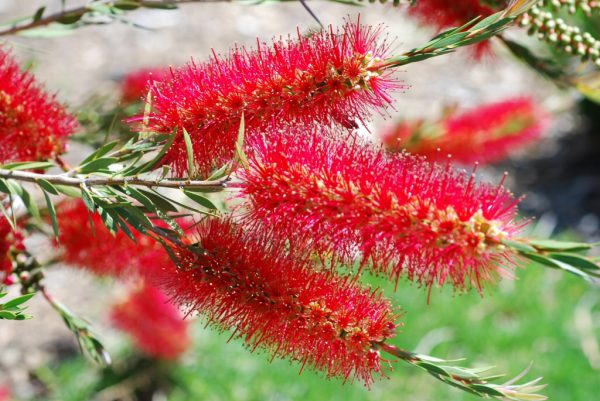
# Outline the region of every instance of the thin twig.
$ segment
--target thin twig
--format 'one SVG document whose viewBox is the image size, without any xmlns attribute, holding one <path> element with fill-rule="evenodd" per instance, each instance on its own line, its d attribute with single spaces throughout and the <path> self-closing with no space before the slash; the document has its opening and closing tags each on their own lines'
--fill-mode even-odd
<svg viewBox="0 0 600 401">
<path fill-rule="evenodd" d="M 197 180 L 156 180 L 141 178 L 136 176 L 130 177 L 100 177 L 96 176 L 92 177 L 72 177 L 62 174 L 58 175 L 42 174 L 25 171 L 19 171 L 0 169 L 0 178 L 11 178 L 19 181 L 37 183 L 42 179 L 53 184 L 74 187 L 80 187 L 83 185 L 88 187 L 101 186 L 135 185 L 148 187 L 171 188 L 178 189 L 182 188 L 191 189 L 220 190 L 227 187 L 228 178 L 213 181 Z"/>
<path fill-rule="evenodd" d="M 46 26 L 59 21 L 67 17 L 76 19 L 93 10 L 88 5 L 66 10 L 35 20 L 31 19 L 29 22 L 22 24 L 15 23 L 9 28 L 0 31 L 0 36 L 14 35 L 20 32 Z M 226 2 L 230 2 L 233 0 L 140 0 L 138 3 L 141 8 L 145 7 L 150 8 L 161 6 L 177 5 L 187 3 L 205 3 Z M 106 1 L 107 5 L 113 3 L 112 1 Z"/>
<path fill-rule="evenodd" d="M 87 6 L 83 6 L 53 14 L 46 17 L 35 20 L 32 19 L 31 21 L 23 25 L 15 24 L 10 28 L 5 29 L 0 31 L 0 36 L 6 36 L 15 34 L 23 31 L 45 26 L 58 21 L 68 16 L 78 17 L 81 16 L 87 12 L 90 11 Z"/>
<path fill-rule="evenodd" d="M 507 382 L 500 384 L 491 383 L 491 381 L 502 376 L 486 376 L 485 373 L 492 368 L 481 368 L 477 369 L 453 366 L 447 364 L 458 361 L 444 360 L 411 352 L 386 343 L 377 343 L 376 346 L 383 351 L 427 372 L 439 380 L 468 392 L 484 398 L 492 398 L 504 400 L 539 401 L 547 400 L 546 396 L 536 393 L 546 386 L 540 383 L 541 377 L 522 384 L 515 384 L 528 372 L 529 368 Z"/>
</svg>

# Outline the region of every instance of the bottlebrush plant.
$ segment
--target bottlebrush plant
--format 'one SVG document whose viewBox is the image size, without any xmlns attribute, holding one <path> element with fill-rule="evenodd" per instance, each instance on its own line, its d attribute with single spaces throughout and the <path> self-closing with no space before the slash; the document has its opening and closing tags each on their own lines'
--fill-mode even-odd
<svg viewBox="0 0 600 401">
<path fill-rule="evenodd" d="M 128 297 L 119 303 L 114 305 L 111 312 L 111 319 L 117 327 L 131 336 L 141 350 L 148 355 L 158 359 L 175 360 L 189 347 L 190 341 L 188 330 L 188 322 L 183 320 L 183 314 L 173 305 L 169 302 L 169 298 L 159 289 L 149 284 L 144 284 L 130 293 Z"/>
<path fill-rule="evenodd" d="M 171 165 L 177 176 L 189 175 L 207 177 L 211 171 L 231 158 L 234 150 L 240 118 L 244 114 L 246 125 L 245 135 L 251 138 L 284 122 L 307 124 L 337 124 L 352 128 L 376 111 L 382 112 L 391 100 L 388 93 L 396 84 L 381 61 L 389 57 L 386 42 L 377 43 L 382 34 L 379 30 L 350 21 L 337 31 L 330 28 L 305 37 L 300 34 L 296 40 L 276 41 L 271 45 L 262 44 L 255 50 L 233 49 L 226 59 L 218 55 L 206 63 L 193 63 L 172 72 L 172 77 L 155 82 L 150 88 L 153 112 L 134 120 L 142 123 L 142 129 L 176 136 L 163 162 Z M 190 141 L 195 163 L 190 166 L 186 154 L 186 146 Z"/>
<path fill-rule="evenodd" d="M 39 85 L 31 73 L 20 70 L 16 62 L 8 52 L 0 48 L 0 159 L 2 163 L 51 159 L 63 153 L 69 136 L 77 130 L 77 123 L 75 118 L 66 111 L 63 106 L 58 103 L 53 96 L 45 92 Z"/>
<path fill-rule="evenodd" d="M 87 270 L 97 275 L 119 278 L 143 277 L 161 269 L 163 265 L 169 261 L 168 256 L 163 247 L 157 241 L 134 230 L 130 233 L 134 236 L 134 242 L 122 231 L 112 234 L 104 224 L 101 215 L 90 213 L 83 202 L 70 200 L 58 204 L 56 210 L 60 234 L 55 240 L 55 245 L 59 252 L 61 260 L 70 265 Z M 90 242 L 90 237 L 95 239 Z"/>
<path fill-rule="evenodd" d="M 574 274 L 593 283 L 600 278 L 600 267 L 590 254 L 594 244 L 531 238 L 524 233 L 529 220 L 518 216 L 519 199 L 503 182 L 486 182 L 472 172 L 460 170 L 422 150 L 427 157 L 386 150 L 373 141 L 358 136 L 356 129 L 379 114 L 393 117 L 403 109 L 394 105 L 393 92 L 407 88 L 397 71 L 403 66 L 450 53 L 461 47 L 478 46 L 516 24 L 536 2 L 521 0 L 482 5 L 471 2 L 452 5 L 422 0 L 410 12 L 447 29 L 422 45 L 403 52 L 391 47 L 383 26 L 371 26 L 356 18 L 308 32 L 300 28 L 294 37 L 257 43 L 253 48 L 242 47 L 176 68 L 167 67 L 137 72 L 123 80 L 120 101 L 137 112 L 121 114 L 132 129 L 128 134 L 105 129 L 73 135 L 78 128 L 74 118 L 18 64 L 6 44 L 0 52 L 0 156 L 0 210 L 4 217 L 0 224 L 0 320 L 25 320 L 28 301 L 38 292 L 62 318 L 85 354 L 105 368 L 95 391 L 119 395 L 128 385 L 133 398 L 143 399 L 149 388 L 175 392 L 186 380 L 171 372 L 202 356 L 192 354 L 189 316 L 198 315 L 207 327 L 227 332 L 251 349 L 275 359 L 289 360 L 301 373 L 306 368 L 348 384 L 356 381 L 372 389 L 402 361 L 470 394 L 486 398 L 543 401 L 541 378 L 518 384 L 523 375 L 501 382 L 485 368 L 457 367 L 457 361 L 441 359 L 406 350 L 403 321 L 409 326 L 414 304 L 399 305 L 392 299 L 411 281 L 426 289 L 425 300 L 448 283 L 458 295 L 473 289 L 481 295 L 491 292 L 500 280 L 517 278 L 526 261 Z M 491 105 L 437 122 L 435 138 L 392 134 L 394 143 L 410 150 L 411 142 L 455 153 L 466 163 L 483 159 L 491 161 L 541 132 L 546 116 L 524 98 Z M 56 264 L 70 265 L 132 289 L 130 295 L 114 304 L 110 317 L 113 325 L 128 334 L 143 354 L 110 368 L 110 355 L 89 323 L 54 297 L 45 280 Z M 0 37 L 23 33 L 34 36 L 60 29 L 72 31 L 91 23 L 126 19 L 128 13 L 140 8 L 174 8 L 178 2 L 156 0 L 94 1 L 80 7 L 45 15 L 45 8 L 0 30 Z M 69 139 L 93 146 L 72 166 L 62 158 Z M 51 255 L 40 251 L 40 236 L 53 245 Z"/>
<path fill-rule="evenodd" d="M 404 149 L 411 153 L 424 156 L 433 161 L 445 161 L 451 156 L 452 160 L 466 165 L 477 163 L 483 164 L 499 162 L 505 159 L 513 152 L 519 151 L 539 139 L 548 126 L 549 115 L 532 98 L 518 97 L 494 103 L 484 104 L 461 113 L 454 111 L 449 113 L 439 120 L 427 121 L 402 121 L 381 131 L 380 137 L 386 148 L 392 151 L 400 151 Z"/>
<path fill-rule="evenodd" d="M 153 82 L 169 77 L 170 71 L 164 68 L 144 68 L 132 72 L 123 77 L 121 83 L 121 102 L 125 104 L 140 102 L 144 101 Z"/>
<path fill-rule="evenodd" d="M 483 284 L 507 273 L 512 265 L 513 251 L 503 243 L 515 238 L 523 223 L 516 221 L 517 200 L 501 185 L 476 184 L 473 176 L 452 170 L 450 166 L 436 165 L 425 160 L 405 155 L 391 155 L 355 141 L 351 144 L 328 137 L 326 132 L 318 130 L 311 132 L 290 127 L 272 140 L 252 142 L 246 168 L 241 173 L 241 195 L 249 200 L 244 218 L 249 225 L 275 230 L 278 236 L 287 237 L 294 236 L 304 242 L 308 242 L 315 252 L 348 263 L 360 256 L 364 265 L 397 281 L 402 275 L 430 287 L 450 280 L 457 289 L 473 286 L 481 290 Z"/>
</svg>

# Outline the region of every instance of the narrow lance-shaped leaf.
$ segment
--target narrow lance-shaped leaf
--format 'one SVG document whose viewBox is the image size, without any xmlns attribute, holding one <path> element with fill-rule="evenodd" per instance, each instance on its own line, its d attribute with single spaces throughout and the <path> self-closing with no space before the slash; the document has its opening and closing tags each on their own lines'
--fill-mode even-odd
<svg viewBox="0 0 600 401">
<path fill-rule="evenodd" d="M 189 134 L 185 128 L 184 127 L 183 132 L 184 140 L 186 148 L 187 155 L 188 171 L 188 176 L 191 178 L 195 177 L 195 171 L 194 152 L 192 142 Z"/>
<path fill-rule="evenodd" d="M 44 195 L 46 202 L 48 212 L 50 217 L 54 235 L 57 239 L 59 235 L 59 228 L 57 219 L 56 212 L 54 205 L 49 195 L 46 191 L 42 191 Z"/>
</svg>

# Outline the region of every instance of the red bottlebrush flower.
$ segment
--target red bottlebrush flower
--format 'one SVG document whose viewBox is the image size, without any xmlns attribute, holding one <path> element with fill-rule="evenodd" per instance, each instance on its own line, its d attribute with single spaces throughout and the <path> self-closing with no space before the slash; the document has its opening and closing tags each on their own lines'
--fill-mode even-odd
<svg viewBox="0 0 600 401">
<path fill-rule="evenodd" d="M 13 281 L 10 277 L 13 271 L 13 262 L 10 253 L 14 250 L 24 250 L 23 240 L 24 240 L 22 233 L 13 231 L 11 226 L 4 217 L 0 217 L 0 283 L 7 285 L 13 284 Z"/>
<path fill-rule="evenodd" d="M 0 386 L 0 401 L 10 401 L 11 397 L 11 392 L 9 387 L 5 386 Z"/>
<path fill-rule="evenodd" d="M 61 258 L 65 263 L 82 268 L 98 275 L 119 277 L 128 276 L 146 276 L 151 275 L 166 264 L 172 263 L 166 252 L 160 243 L 149 237 L 132 230 L 136 238 L 136 242 L 132 241 L 126 234 L 120 231 L 113 235 L 104 224 L 101 217 L 97 214 L 90 214 L 82 201 L 62 202 L 57 209 L 59 228 L 59 240 L 54 244 L 63 251 Z"/>
<path fill-rule="evenodd" d="M 269 47 L 261 43 L 254 51 L 235 47 L 225 59 L 216 55 L 207 63 L 190 65 L 173 71 L 171 78 L 154 83 L 151 88 L 153 111 L 144 130 L 170 134 L 176 129 L 178 137 L 163 161 L 174 168 L 175 174 L 182 175 L 189 171 L 183 134 L 184 128 L 192 139 L 195 158 L 195 173 L 206 175 L 214 168 L 231 159 L 234 153 L 238 130 L 242 115 L 245 119 L 246 138 L 261 133 L 268 127 L 277 126 L 284 122 L 336 124 L 348 127 L 356 127 L 356 120 L 366 120 L 373 110 L 383 110 L 391 101 L 387 92 L 397 86 L 386 71 L 376 70 L 377 62 L 386 58 L 387 46 L 385 42 L 378 43 L 381 29 L 363 26 L 358 23 L 348 23 L 339 31 L 330 30 L 315 33 L 310 36 L 299 36 L 296 40 L 277 40 Z"/>
<path fill-rule="evenodd" d="M 403 122 L 381 134 L 384 144 L 391 150 L 405 149 L 412 153 L 427 156 L 431 161 L 447 159 L 448 154 L 452 155 L 452 159 L 465 164 L 480 163 L 491 163 L 504 160 L 512 153 L 539 138 L 546 127 L 549 119 L 548 113 L 542 109 L 531 98 L 522 97 L 491 104 L 487 104 L 457 115 L 452 115 L 436 123 L 412 122 Z"/>
<path fill-rule="evenodd" d="M 179 268 L 166 271 L 160 281 L 165 291 L 179 303 L 206 316 L 209 321 L 222 328 L 231 329 L 253 349 L 260 348 L 272 353 L 273 357 L 288 357 L 312 368 L 326 372 L 327 376 L 361 380 L 367 385 L 372 382 L 374 373 L 384 374 L 387 363 L 379 354 L 378 345 L 394 335 L 396 316 L 389 302 L 378 293 L 362 288 L 354 281 L 336 276 L 333 272 L 317 272 L 307 257 L 293 257 L 287 252 L 285 243 L 271 238 L 263 231 L 243 232 L 240 227 L 226 221 L 210 220 L 199 227 L 197 250 L 181 249 L 176 251 L 180 259 Z"/>
<path fill-rule="evenodd" d="M 47 94 L 35 80 L 34 76 L 27 72 L 22 72 L 16 62 L 8 53 L 0 49 L 0 163 L 20 161 L 31 161 L 52 158 L 64 151 L 68 137 L 76 131 L 78 124 L 75 118 L 66 111 L 64 107 L 57 102 L 54 97 Z"/>
<path fill-rule="evenodd" d="M 486 17 L 503 8 L 506 4 L 505 0 L 493 0 L 489 1 L 475 0 L 461 0 L 457 1 L 439 0 L 419 0 L 414 6 L 410 8 L 409 14 L 415 17 L 422 22 L 435 28 L 441 30 L 448 28 L 461 26 L 477 17 Z M 485 41 L 475 46 L 475 53 L 478 58 L 489 51 L 489 41 Z"/>
<path fill-rule="evenodd" d="M 240 174 L 243 182 L 241 193 L 248 198 L 245 222 L 262 227 L 270 227 L 283 237 L 303 239 L 311 245 L 317 253 L 332 256 L 347 262 L 361 256 L 364 264 L 371 262 L 373 271 L 398 279 L 402 274 L 427 286 L 450 280 L 458 290 L 474 285 L 480 290 L 483 283 L 492 279 L 502 271 L 501 262 L 510 262 L 511 255 L 501 241 L 514 235 L 521 225 L 514 221 L 517 201 L 502 187 L 475 183 L 473 176 L 408 155 L 396 155 L 364 146 L 336 141 L 317 130 L 308 140 L 306 133 L 294 132 L 291 127 L 288 136 L 254 143 L 255 151 L 248 154 L 249 167 Z"/>
<path fill-rule="evenodd" d="M 162 68 L 146 68 L 134 71 L 126 75 L 121 82 L 121 99 L 123 103 L 127 104 L 144 101 L 146 97 L 151 85 L 155 81 L 167 78 L 170 74 L 169 70 Z"/>
<path fill-rule="evenodd" d="M 183 314 L 172 304 L 164 293 L 155 287 L 149 285 L 146 285 L 131 293 L 126 300 L 114 306 L 111 313 L 111 319 L 116 327 L 127 333 L 135 340 L 138 347 L 148 355 L 156 358 L 172 360 L 176 359 L 190 346 L 190 337 L 188 331 L 188 324 L 184 319 Z"/>
</svg>

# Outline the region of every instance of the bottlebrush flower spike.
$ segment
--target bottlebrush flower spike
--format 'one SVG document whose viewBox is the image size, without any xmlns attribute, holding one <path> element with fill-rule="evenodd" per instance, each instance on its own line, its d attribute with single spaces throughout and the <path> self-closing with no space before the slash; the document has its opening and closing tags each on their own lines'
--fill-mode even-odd
<svg viewBox="0 0 600 401">
<path fill-rule="evenodd" d="M 369 385 L 375 373 L 383 375 L 388 363 L 380 356 L 377 346 L 394 335 L 396 316 L 389 302 L 378 292 L 362 288 L 353 280 L 341 278 L 331 272 L 316 271 L 308 257 L 290 256 L 283 240 L 274 240 L 264 231 L 243 232 L 240 227 L 228 221 L 210 220 L 199 227 L 196 253 L 187 248 L 175 250 L 180 260 L 178 269 L 165 270 L 164 276 L 159 279 L 162 287 L 176 302 L 202 314 L 213 324 L 222 328 L 234 330 L 235 335 L 242 337 L 252 350 L 259 348 L 269 351 L 274 357 L 289 358 L 326 373 L 328 377 L 338 376 L 346 380 L 358 379 Z"/>
<path fill-rule="evenodd" d="M 409 15 L 413 16 L 423 23 L 432 26 L 440 31 L 447 28 L 458 27 L 463 25 L 477 17 L 487 17 L 500 10 L 504 7 L 506 2 L 502 0 L 483 1 L 479 0 L 461 0 L 457 1 L 439 0 L 419 0 L 416 4 L 409 9 Z M 476 57 L 480 57 L 489 51 L 489 41 L 484 41 L 474 47 Z M 495 3 L 493 7 L 488 4 Z"/>
<path fill-rule="evenodd" d="M 387 44 L 380 40 L 381 29 L 361 25 L 357 23 L 348 23 L 337 31 L 332 28 L 306 36 L 299 35 L 296 40 L 277 40 L 269 47 L 260 43 L 254 51 L 235 47 L 226 59 L 215 54 L 209 62 L 189 65 L 172 71 L 172 78 L 153 83 L 151 90 L 153 111 L 142 130 L 170 134 L 177 128 L 177 138 L 163 161 L 173 166 L 175 174 L 184 175 L 188 170 L 188 160 L 183 134 L 184 128 L 192 139 L 197 173 L 204 175 L 232 158 L 242 114 L 245 120 L 246 138 L 265 131 L 266 127 L 279 126 L 284 122 L 335 124 L 349 128 L 356 126 L 356 120 L 366 120 L 374 110 L 383 111 L 391 102 L 388 92 L 399 85 L 390 77 L 389 70 L 377 70 L 376 63 L 386 58 Z M 143 119 L 139 116 L 134 121 Z"/>
<path fill-rule="evenodd" d="M 13 272 L 13 262 L 10 254 L 12 250 L 24 250 L 23 240 L 24 240 L 22 233 L 13 231 L 11 226 L 4 217 L 0 217 L 0 285 L 3 284 L 8 285 L 13 283 L 11 276 Z"/>
<path fill-rule="evenodd" d="M 430 160 L 447 160 L 449 153 L 453 160 L 467 164 L 478 163 L 492 163 L 504 160 L 512 153 L 537 140 L 548 125 L 549 114 L 528 97 L 521 97 L 490 104 L 486 104 L 457 115 L 451 115 L 438 122 L 430 123 L 421 121 L 411 122 L 402 122 L 394 127 L 383 132 L 381 136 L 386 148 L 395 151 L 405 149 L 412 153 L 426 156 Z"/>
<path fill-rule="evenodd" d="M 0 385 L 0 401 L 10 401 L 11 397 L 11 392 L 9 387 Z"/>
<path fill-rule="evenodd" d="M 184 353 L 191 343 L 188 331 L 188 324 L 184 319 L 183 314 L 172 304 L 164 293 L 155 287 L 146 284 L 131 293 L 127 299 L 113 307 L 111 314 L 111 320 L 115 326 L 127 333 L 135 340 L 138 347 L 148 355 L 156 358 L 172 360 L 176 359 Z"/>
<path fill-rule="evenodd" d="M 54 245 L 63 251 L 61 258 L 67 264 L 79 267 L 101 276 L 125 277 L 130 276 L 148 276 L 162 268 L 164 264 L 172 264 L 168 255 L 160 243 L 149 237 L 132 230 L 136 238 L 135 243 L 121 231 L 113 235 L 104 224 L 101 217 L 97 214 L 90 214 L 82 201 L 66 201 L 57 206 L 57 211 L 60 235 Z"/>
<path fill-rule="evenodd" d="M 428 286 L 449 281 L 459 290 L 473 286 L 481 291 L 482 284 L 493 279 L 511 265 L 512 253 L 502 244 L 503 240 L 513 237 L 522 224 L 514 221 L 517 201 L 501 184 L 497 186 L 475 183 L 474 177 L 446 166 L 432 164 L 423 159 L 407 155 L 397 155 L 358 144 L 348 144 L 328 137 L 325 131 L 315 130 L 311 135 L 289 128 L 287 135 L 253 142 L 254 151 L 248 153 L 248 168 L 240 173 L 242 181 L 241 195 L 248 197 L 245 223 L 273 229 L 283 238 L 305 239 L 319 254 L 335 257 L 347 262 L 362 256 L 363 266 L 371 262 L 373 271 L 398 279 L 402 275 Z"/>
<path fill-rule="evenodd" d="M 170 74 L 169 69 L 159 68 L 144 68 L 132 72 L 126 75 L 121 82 L 121 101 L 126 104 L 138 102 L 145 100 L 151 84 L 155 81 L 167 78 Z"/>
<path fill-rule="evenodd" d="M 0 49 L 0 163 L 41 160 L 52 158 L 64 151 L 68 137 L 76 131 L 78 124 L 75 118 L 66 111 L 64 107 L 57 102 L 54 97 L 46 93 L 36 81 L 33 75 L 27 72 L 22 72 L 14 59 L 4 50 Z"/>
</svg>

